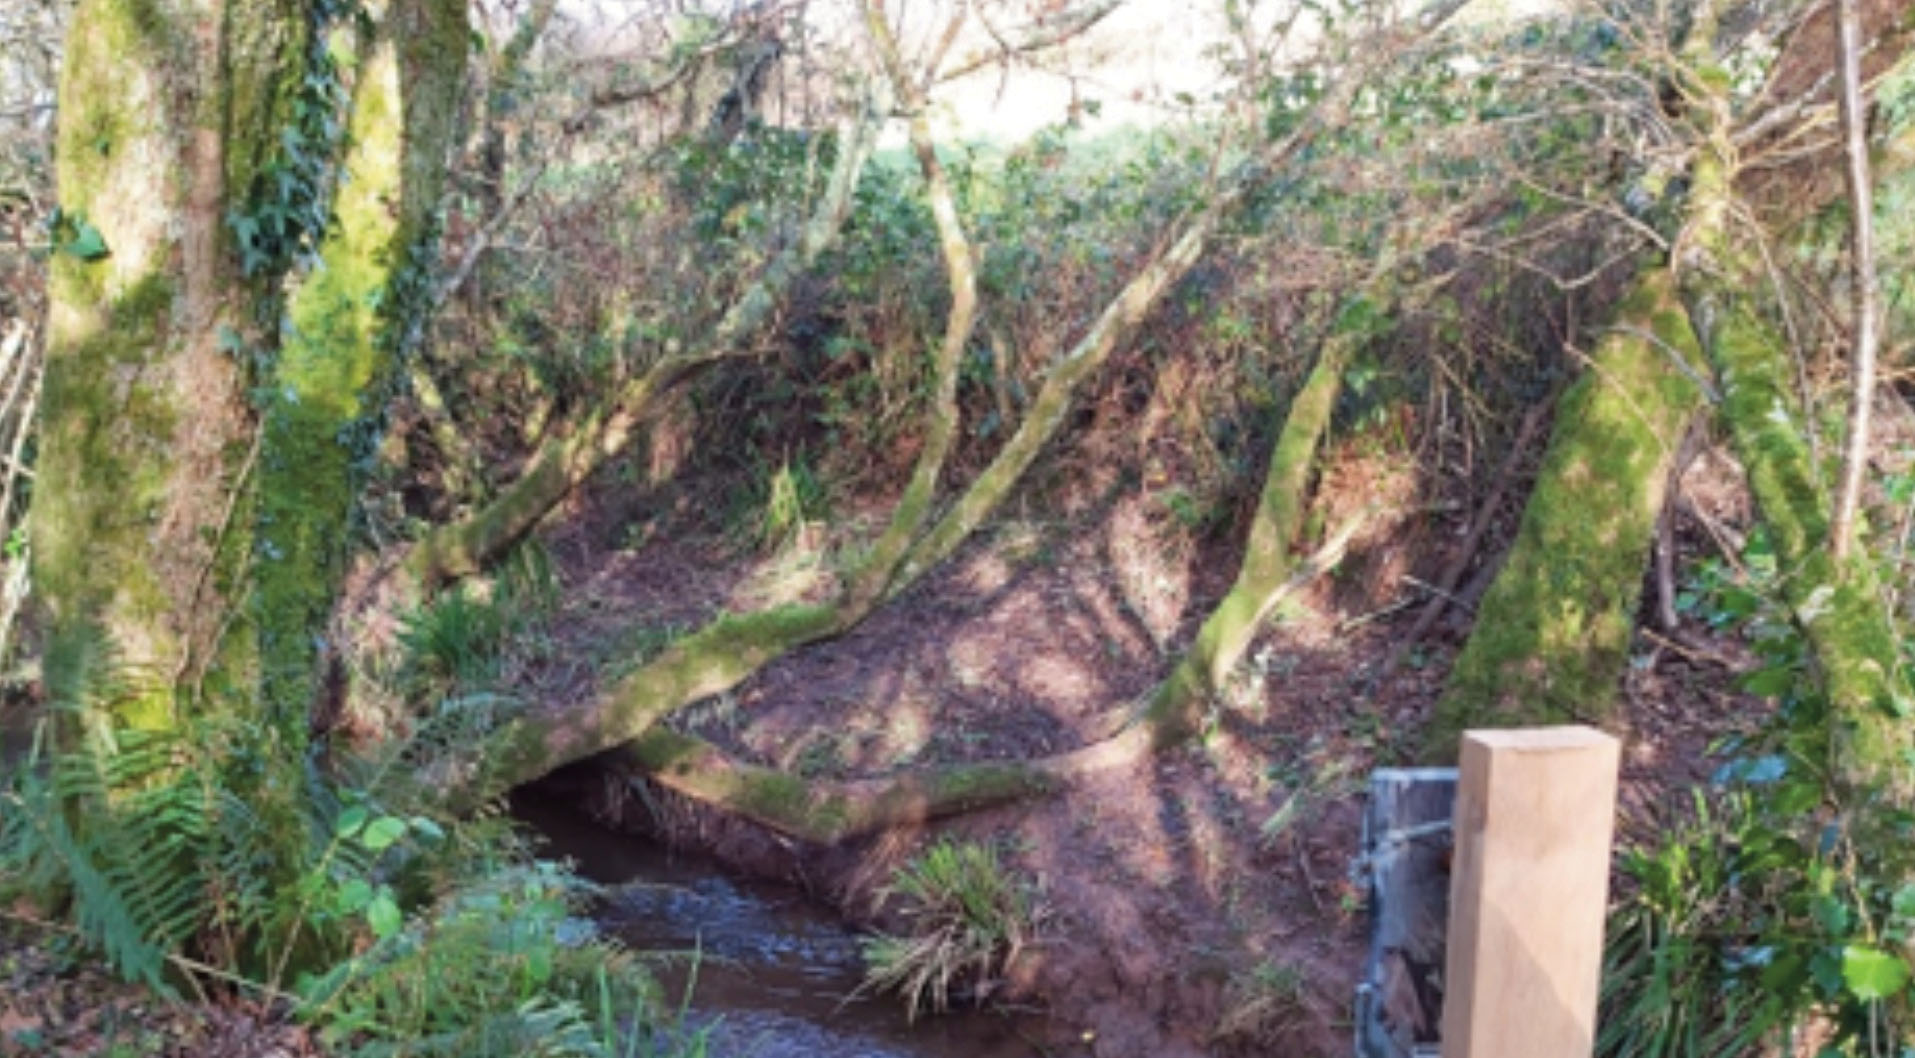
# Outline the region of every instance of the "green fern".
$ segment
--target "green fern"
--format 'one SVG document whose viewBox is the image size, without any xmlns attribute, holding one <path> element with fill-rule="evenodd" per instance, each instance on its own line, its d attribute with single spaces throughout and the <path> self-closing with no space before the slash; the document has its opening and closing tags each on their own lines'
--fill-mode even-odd
<svg viewBox="0 0 1915 1058">
<path fill-rule="evenodd" d="M 10 888 L 44 906 L 67 908 L 76 927 L 125 976 L 142 981 L 168 996 L 175 994 L 165 975 L 167 957 L 177 951 L 198 924 L 201 879 L 196 865 L 206 850 L 207 820 L 190 764 L 182 767 L 183 747 L 171 735 L 124 731 L 114 738 L 89 737 L 48 761 L 30 760 L 5 796 L 5 826 L 0 832 L 0 874 L 16 879 Z"/>
<path fill-rule="evenodd" d="M 305 999 L 295 1013 L 319 1029 L 341 1055 L 632 1057 L 639 1054 L 654 989 L 633 958 L 594 932 L 579 910 L 595 891 L 567 871 L 531 860 L 523 841 L 493 812 L 456 820 L 444 811 L 435 777 L 451 762 L 467 762 L 516 706 L 506 699 L 474 695 L 448 703 L 421 724 L 413 737 L 368 756 L 321 765 L 316 758 L 278 744 L 275 730 L 240 714 L 199 717 L 177 733 L 128 729 L 124 702 L 162 700 L 111 668 L 111 651 L 93 647 L 70 653 L 46 725 L 61 734 L 50 754 L 37 749 L 0 792 L 0 900 L 26 897 L 49 915 L 62 916 L 118 972 L 173 997 L 183 982 L 205 989 L 204 969 L 222 985 L 250 981 L 274 995 L 293 989 Z"/>
</svg>

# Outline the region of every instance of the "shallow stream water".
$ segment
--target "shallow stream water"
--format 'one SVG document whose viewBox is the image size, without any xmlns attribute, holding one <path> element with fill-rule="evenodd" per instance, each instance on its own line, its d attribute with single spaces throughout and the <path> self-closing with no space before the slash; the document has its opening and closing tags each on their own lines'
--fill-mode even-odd
<svg viewBox="0 0 1915 1058">
<path fill-rule="evenodd" d="M 670 998 L 684 1001 L 686 1030 L 708 1032 L 709 1058 L 1040 1058 L 1043 1020 L 1011 1017 L 989 1012 L 956 1012 L 908 1024 L 895 998 L 856 995 L 863 971 L 856 933 L 796 888 L 734 877 L 714 863 L 666 851 L 641 839 L 606 829 L 562 805 L 525 796 L 514 798 L 513 814 L 538 834 L 548 855 L 574 859 L 582 875 L 612 889 L 597 920 L 637 952 L 683 952 L 656 971 Z"/>
</svg>

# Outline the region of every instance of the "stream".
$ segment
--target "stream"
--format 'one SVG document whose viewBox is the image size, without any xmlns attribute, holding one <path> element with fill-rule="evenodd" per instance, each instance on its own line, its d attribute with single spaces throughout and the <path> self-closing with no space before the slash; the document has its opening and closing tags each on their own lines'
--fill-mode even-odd
<svg viewBox="0 0 1915 1058">
<path fill-rule="evenodd" d="M 604 828 L 559 803 L 523 794 L 513 797 L 513 815 L 536 833 L 543 855 L 572 859 L 582 876 L 610 888 L 610 896 L 596 914 L 600 926 L 637 952 L 697 952 L 699 957 L 672 959 L 654 969 L 670 1000 L 684 1002 L 683 1023 L 689 1031 L 708 1031 L 709 1058 L 1040 1058 L 1047 1053 L 1038 1043 L 1046 1036 L 1043 1018 L 1032 1015 L 1013 1017 L 985 1011 L 959 1011 L 907 1024 L 901 1002 L 891 996 L 853 996 L 863 976 L 857 934 L 795 887 L 734 877 L 716 864 Z"/>
</svg>

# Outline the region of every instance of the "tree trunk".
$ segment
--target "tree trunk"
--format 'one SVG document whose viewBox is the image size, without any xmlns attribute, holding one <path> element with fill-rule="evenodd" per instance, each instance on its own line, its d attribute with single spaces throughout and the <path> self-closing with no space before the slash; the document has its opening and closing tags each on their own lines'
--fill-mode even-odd
<svg viewBox="0 0 1915 1058">
<path fill-rule="evenodd" d="M 1452 759 L 1456 737 L 1464 728 L 1609 719 L 1626 660 L 1656 521 L 1665 496 L 1668 471 L 1690 418 L 1702 407 L 1704 394 L 1697 382 L 1702 361 L 1666 267 L 1646 271 L 1618 311 L 1617 324 L 1598 346 L 1581 378 L 1564 394 L 1540 477 L 1526 505 L 1516 542 L 1483 601 L 1467 644 L 1456 660 L 1427 738 L 1429 756 Z"/>
<path fill-rule="evenodd" d="M 253 423 L 244 362 L 222 347 L 221 333 L 247 333 L 265 293 L 244 279 L 231 253 L 225 219 L 274 149 L 278 124 L 300 80 L 309 27 L 296 3 L 197 4 L 178 1 L 84 0 L 73 19 L 60 91 L 57 182 L 65 219 L 49 277 L 50 317 L 43 416 L 31 526 L 36 584 L 48 620 L 47 679 L 55 699 L 79 701 L 98 651 L 109 644 L 138 691 L 121 718 L 141 725 L 170 726 L 174 685 L 246 663 L 246 652 L 223 642 L 223 631 L 245 592 L 236 584 L 253 545 L 243 501 Z"/>
<path fill-rule="evenodd" d="M 327 122 L 334 99 L 328 8 L 284 1 L 214 5 L 87 0 L 76 17 L 62 89 L 60 190 L 72 218 L 73 248 L 55 263 L 43 438 L 33 517 L 37 575 L 50 619 L 49 678 L 54 694 L 80 701 L 95 648 L 110 647 L 139 690 L 129 720 L 168 724 L 177 697 L 245 710 L 264 707 L 286 737 L 302 737 L 357 491 L 356 470 L 378 427 L 395 356 L 410 336 L 422 250 L 428 243 L 467 39 L 463 0 L 396 0 L 354 67 L 352 145 L 316 268 L 283 299 L 278 286 L 327 204 L 330 141 L 285 145 Z M 101 257 L 88 242 L 94 230 L 111 254 Z"/>
<path fill-rule="evenodd" d="M 289 296 L 289 325 L 270 388 L 260 466 L 260 537 L 253 616 L 259 634 L 263 699 L 279 716 L 303 718 L 318 699 L 322 639 L 341 583 L 363 471 L 372 463 L 400 361 L 413 345 L 437 234 L 435 217 L 453 138 L 468 37 L 464 0 L 396 0 L 355 69 L 347 153 L 334 206 L 336 217 L 312 269 Z"/>
<path fill-rule="evenodd" d="M 1851 397 L 1840 484 L 1836 495 L 1831 529 L 1832 549 L 1835 559 L 1846 560 L 1853 540 L 1867 460 L 1879 341 L 1872 194 L 1860 58 L 1860 20 L 1856 0 L 1836 0 L 1838 93 L 1851 219 L 1850 260 L 1852 318 Z"/>
<path fill-rule="evenodd" d="M 1803 417 L 1792 392 L 1788 345 L 1747 291 L 1761 288 L 1753 250 L 1738 245 L 1732 229 L 1732 151 L 1713 141 L 1696 165 L 1690 227 L 1685 236 L 1694 253 L 1684 269 L 1683 292 L 1691 322 L 1722 386 L 1722 415 L 1742 464 L 1760 518 L 1769 531 L 1784 596 L 1815 656 L 1829 705 L 1835 781 L 1844 793 L 1860 798 L 1878 794 L 1905 808 L 1915 796 L 1909 753 L 1915 752 L 1915 726 L 1907 719 L 1915 699 L 1899 671 L 1898 641 L 1871 567 L 1860 558 L 1836 559 L 1830 545 L 1831 503 L 1805 438 L 1816 426 Z"/>
</svg>

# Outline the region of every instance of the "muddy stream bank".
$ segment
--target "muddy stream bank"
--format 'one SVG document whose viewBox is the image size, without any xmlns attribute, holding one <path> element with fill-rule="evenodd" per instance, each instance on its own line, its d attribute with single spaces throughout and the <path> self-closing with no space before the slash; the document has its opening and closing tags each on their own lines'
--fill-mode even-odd
<svg viewBox="0 0 1915 1058">
<path fill-rule="evenodd" d="M 863 973 L 856 932 L 796 887 L 737 876 L 715 863 L 603 827 L 550 797 L 521 793 L 512 799 L 512 813 L 539 839 L 543 855 L 573 859 L 582 875 L 611 890 L 595 918 L 636 952 L 677 953 L 654 966 L 670 1002 L 683 1002 L 686 1029 L 708 1031 L 709 1058 L 1035 1058 L 1058 1053 L 1041 1046 L 1049 1033 L 1042 1016 L 961 1010 L 908 1024 L 895 997 L 856 995 Z"/>
</svg>

